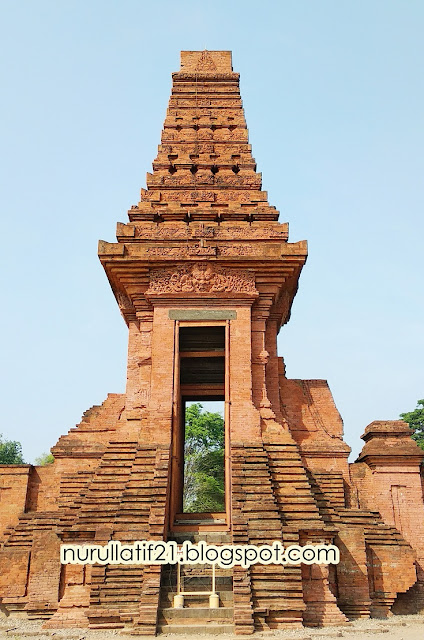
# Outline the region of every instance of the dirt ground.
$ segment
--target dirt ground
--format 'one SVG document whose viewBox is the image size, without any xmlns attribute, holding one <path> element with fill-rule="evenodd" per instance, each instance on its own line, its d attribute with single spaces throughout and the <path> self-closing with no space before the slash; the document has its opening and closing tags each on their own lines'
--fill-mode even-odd
<svg viewBox="0 0 424 640">
<path fill-rule="evenodd" d="M 379 636 L 383 640 L 424 640 L 424 615 L 415 615 L 411 616 L 394 616 L 388 620 L 362 620 L 351 623 L 349 627 L 331 627 L 316 629 L 307 628 L 296 630 L 279 630 L 256 633 L 252 638 L 271 638 L 293 640 L 316 640 L 320 639 L 345 638 L 353 640 L 378 640 Z M 25 618 L 13 616 L 5 617 L 0 615 L 0 639 L 21 640 L 28 638 L 35 638 L 39 640 L 120 640 L 129 640 L 134 637 L 123 630 L 109 631 L 97 630 L 75 629 L 42 630 L 40 621 L 29 621 Z M 192 634 L 161 636 L 177 640 L 192 640 L 196 636 Z M 230 634 L 221 634 L 217 636 L 223 640 L 240 640 L 241 636 L 237 636 Z M 217 639 L 216 635 L 207 634 L 205 626 L 205 634 L 195 634 L 205 640 Z"/>
</svg>

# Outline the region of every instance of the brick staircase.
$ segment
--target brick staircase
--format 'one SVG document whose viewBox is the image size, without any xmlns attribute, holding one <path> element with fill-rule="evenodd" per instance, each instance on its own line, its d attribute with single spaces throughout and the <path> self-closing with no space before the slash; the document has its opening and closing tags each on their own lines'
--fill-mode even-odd
<svg viewBox="0 0 424 640">
<path fill-rule="evenodd" d="M 6 531 L 3 549 L 13 548 L 28 551 L 30 551 L 32 546 L 35 532 L 42 531 L 50 531 L 59 527 L 62 529 L 68 528 L 72 523 L 73 519 L 71 515 L 65 514 L 61 514 L 56 511 L 45 511 L 43 512 L 32 512 L 22 514 L 19 518 L 18 524 L 14 527 L 9 527 Z"/>
<path fill-rule="evenodd" d="M 173 600 L 177 592 L 177 565 L 167 565 L 162 572 L 160 603 L 158 613 L 158 625 L 157 629 L 159 633 L 185 634 L 196 635 L 207 633 L 216 635 L 224 633 L 234 633 L 234 614 L 232 570 L 226 570 L 216 567 L 216 592 L 219 596 L 219 608 L 215 609 L 209 608 L 209 596 L 199 594 L 184 597 L 184 608 L 180 609 L 173 608 Z M 210 565 L 185 565 L 182 569 L 185 586 L 184 590 L 192 592 L 210 591 L 211 587 L 211 570 Z M 200 540 L 204 540 L 207 544 L 231 544 L 231 535 L 222 532 L 192 533 L 187 532 L 172 537 L 179 545 L 185 540 L 189 540 L 196 545 Z"/>
<path fill-rule="evenodd" d="M 81 528 L 94 521 L 107 523 L 111 527 L 109 535 L 122 542 L 132 543 L 136 540 L 151 539 L 162 539 L 163 535 L 167 482 L 168 451 L 159 449 L 152 445 L 141 445 L 131 442 L 115 442 L 104 456 L 82 507 L 75 529 Z M 138 567 L 119 565 L 103 567 L 93 567 L 88 617 L 91 628 L 121 628 L 131 622 L 135 623 L 134 633 L 142 635 L 155 632 L 157 608 L 159 597 L 161 567 Z M 101 542 L 105 545 L 109 540 L 107 536 Z"/>
<path fill-rule="evenodd" d="M 61 477 L 60 486 L 60 496 L 58 502 L 58 507 L 76 515 L 81 503 L 81 500 L 85 497 L 87 489 L 94 475 L 94 471 L 79 471 L 75 473 L 63 473 Z"/>
<path fill-rule="evenodd" d="M 114 520 L 120 508 L 122 494 L 130 478 L 132 466 L 137 452 L 137 442 L 125 441 L 111 441 L 102 457 L 101 461 L 82 501 L 75 527 L 81 527 L 89 525 L 92 530 L 94 525 L 104 523 L 110 525 Z"/>
<path fill-rule="evenodd" d="M 299 542 L 298 522 L 312 519 L 316 528 L 323 525 L 295 447 L 287 449 L 285 445 L 243 445 L 238 447 L 233 445 L 232 454 L 233 518 L 233 538 L 235 544 L 270 544 L 277 539 L 287 544 Z M 305 606 L 303 599 L 301 566 L 286 567 L 279 565 L 254 564 L 247 570 L 239 568 L 235 572 L 234 601 L 235 617 L 238 633 L 250 633 L 254 630 L 266 630 L 281 626 L 300 627 Z M 294 495 L 294 487 L 298 487 L 299 495 Z M 237 591 L 238 582 L 243 586 Z"/>
<path fill-rule="evenodd" d="M 293 441 L 293 444 L 268 444 L 264 446 L 268 455 L 269 465 L 274 492 L 280 513 L 282 514 L 284 525 L 288 526 L 293 525 L 304 528 L 322 526 L 322 519 L 313 494 L 310 483 L 300 456 L 297 445 Z"/>
</svg>

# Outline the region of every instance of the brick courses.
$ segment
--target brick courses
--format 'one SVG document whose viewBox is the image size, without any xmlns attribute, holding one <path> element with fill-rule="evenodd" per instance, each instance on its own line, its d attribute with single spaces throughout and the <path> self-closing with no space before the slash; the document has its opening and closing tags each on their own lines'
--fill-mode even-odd
<svg viewBox="0 0 424 640">
<path fill-rule="evenodd" d="M 232 70 L 230 51 L 181 52 L 181 70 L 173 75 L 173 86 L 157 156 L 138 204 L 130 208 L 128 224 L 117 223 L 117 243 L 99 242 L 99 255 L 129 333 L 126 395 L 109 394 L 104 403 L 85 412 L 82 421 L 52 448 L 56 461 L 48 467 L 0 465 L 0 599 L 6 611 L 26 611 L 29 616 L 44 618 L 47 627 L 130 628 L 134 636 L 156 633 L 159 617 L 165 621 L 165 581 L 171 575 L 157 566 L 59 566 L 59 543 L 106 543 L 111 540 L 169 539 L 179 530 L 174 507 L 179 469 L 177 438 L 180 422 L 178 334 L 180 322 L 226 326 L 225 387 L 227 442 L 227 515 L 209 524 L 209 531 L 222 529 L 233 542 L 258 544 L 275 540 L 288 544 L 336 543 L 342 553 L 340 566 L 256 566 L 233 569 L 232 622 L 238 635 L 271 628 L 347 624 L 351 618 L 390 615 L 390 610 L 424 609 L 423 493 L 419 466 L 424 454 L 411 439 L 408 426 L 401 422 L 374 422 L 365 429 L 365 446 L 356 463 L 348 465 L 349 446 L 343 441 L 343 424 L 325 380 L 287 380 L 283 359 L 277 355 L 277 333 L 290 317 L 291 307 L 307 252 L 306 242 L 288 243 L 288 224 L 278 222 L 278 211 L 268 203 L 250 146 L 239 90 L 239 75 Z M 208 527 L 199 520 L 191 533 L 208 540 Z"/>
</svg>

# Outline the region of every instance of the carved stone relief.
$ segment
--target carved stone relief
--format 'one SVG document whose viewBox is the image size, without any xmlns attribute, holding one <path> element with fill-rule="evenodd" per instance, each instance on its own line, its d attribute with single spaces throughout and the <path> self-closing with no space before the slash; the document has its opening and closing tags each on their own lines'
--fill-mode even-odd
<svg viewBox="0 0 424 640">
<path fill-rule="evenodd" d="M 196 71 L 216 71 L 216 66 L 211 56 L 208 51 L 204 50 L 206 51 L 202 51 L 202 53 L 196 67 Z"/>
<path fill-rule="evenodd" d="M 118 302 L 119 306 L 121 310 L 133 310 L 133 306 L 130 299 L 129 300 L 128 296 L 121 292 L 117 292 L 116 294 L 116 298 Z"/>
<path fill-rule="evenodd" d="M 179 266 L 173 269 L 155 269 L 150 272 L 150 285 L 145 295 L 186 292 L 219 293 L 225 292 L 244 293 L 255 296 L 258 292 L 255 287 L 254 273 L 244 270 L 228 269 L 205 263 L 196 263 L 192 264 Z"/>
<path fill-rule="evenodd" d="M 146 223 L 135 227 L 135 237 L 149 239 L 165 239 L 169 240 L 178 239 L 203 238 L 212 238 L 228 240 L 233 240 L 244 239 L 249 240 L 253 239 L 257 240 L 278 239 L 285 240 L 287 236 L 287 229 L 284 225 L 254 228 L 247 224 L 244 226 L 227 226 L 223 227 L 194 224 L 189 225 L 185 224 L 166 225 Z"/>
</svg>

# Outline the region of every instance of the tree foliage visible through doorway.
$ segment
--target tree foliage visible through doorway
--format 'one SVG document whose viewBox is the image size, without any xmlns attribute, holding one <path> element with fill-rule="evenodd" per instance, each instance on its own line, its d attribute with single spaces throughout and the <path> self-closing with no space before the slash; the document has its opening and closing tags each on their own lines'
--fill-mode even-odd
<svg viewBox="0 0 424 640">
<path fill-rule="evenodd" d="M 184 490 L 183 509 L 185 513 L 197 513 L 220 512 L 224 511 L 225 498 L 224 483 L 224 420 L 220 414 L 206 411 L 200 403 L 195 403 L 187 407 L 185 414 L 184 480 Z"/>
</svg>

